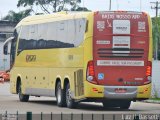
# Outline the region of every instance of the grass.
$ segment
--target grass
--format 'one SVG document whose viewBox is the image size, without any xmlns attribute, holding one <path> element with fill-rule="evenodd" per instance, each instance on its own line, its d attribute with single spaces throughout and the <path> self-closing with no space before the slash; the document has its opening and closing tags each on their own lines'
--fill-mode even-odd
<svg viewBox="0 0 160 120">
<path fill-rule="evenodd" d="M 160 98 L 150 98 L 150 100 L 156 100 L 160 101 Z"/>
</svg>

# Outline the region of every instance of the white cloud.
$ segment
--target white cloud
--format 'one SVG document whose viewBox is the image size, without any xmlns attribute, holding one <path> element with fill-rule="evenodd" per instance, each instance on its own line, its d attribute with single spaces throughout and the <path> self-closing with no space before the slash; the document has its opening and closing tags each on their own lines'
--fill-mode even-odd
<svg viewBox="0 0 160 120">
<path fill-rule="evenodd" d="M 19 11 L 18 7 L 17 9 L 17 4 L 18 0 L 0 0 L 0 16 L 3 17 L 7 14 L 9 10 Z"/>
</svg>

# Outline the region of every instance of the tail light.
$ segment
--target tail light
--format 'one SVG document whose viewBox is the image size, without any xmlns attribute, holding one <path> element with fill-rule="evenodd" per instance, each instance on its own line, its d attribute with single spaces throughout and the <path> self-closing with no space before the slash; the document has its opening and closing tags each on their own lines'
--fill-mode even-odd
<svg viewBox="0 0 160 120">
<path fill-rule="evenodd" d="M 97 84 L 97 82 L 95 78 L 94 64 L 93 61 L 89 61 L 87 66 L 87 70 L 86 77 L 87 81 L 88 81 L 94 84 Z"/>
<path fill-rule="evenodd" d="M 150 61 L 148 61 L 147 65 L 146 74 L 147 80 L 151 82 L 152 70 L 152 62 Z"/>
</svg>

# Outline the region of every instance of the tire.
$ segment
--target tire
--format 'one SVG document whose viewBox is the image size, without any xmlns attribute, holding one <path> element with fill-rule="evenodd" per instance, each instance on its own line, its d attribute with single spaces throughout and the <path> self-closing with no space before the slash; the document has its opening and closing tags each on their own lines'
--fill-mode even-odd
<svg viewBox="0 0 160 120">
<path fill-rule="evenodd" d="M 65 89 L 66 93 L 66 103 L 67 107 L 72 109 L 77 107 L 78 103 L 79 102 L 75 102 L 73 98 L 72 100 L 71 91 L 69 82 L 66 86 L 66 91 Z"/>
<path fill-rule="evenodd" d="M 66 105 L 65 93 L 61 88 L 61 84 L 59 81 L 56 86 L 56 97 L 57 105 L 60 107 L 65 107 Z"/>
<path fill-rule="evenodd" d="M 120 105 L 120 109 L 129 109 L 130 105 L 131 105 L 131 101 L 123 101 Z"/>
<path fill-rule="evenodd" d="M 29 95 L 26 95 L 22 93 L 22 86 L 21 82 L 19 82 L 18 89 L 19 100 L 22 102 L 28 102 L 29 100 Z"/>
</svg>

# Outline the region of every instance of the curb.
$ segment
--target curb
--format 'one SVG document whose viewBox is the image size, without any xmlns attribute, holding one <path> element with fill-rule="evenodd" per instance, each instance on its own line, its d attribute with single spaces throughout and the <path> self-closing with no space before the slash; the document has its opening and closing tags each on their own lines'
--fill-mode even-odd
<svg viewBox="0 0 160 120">
<path fill-rule="evenodd" d="M 158 100 L 146 100 L 142 102 L 148 103 L 151 103 L 160 104 L 160 101 Z"/>
</svg>

